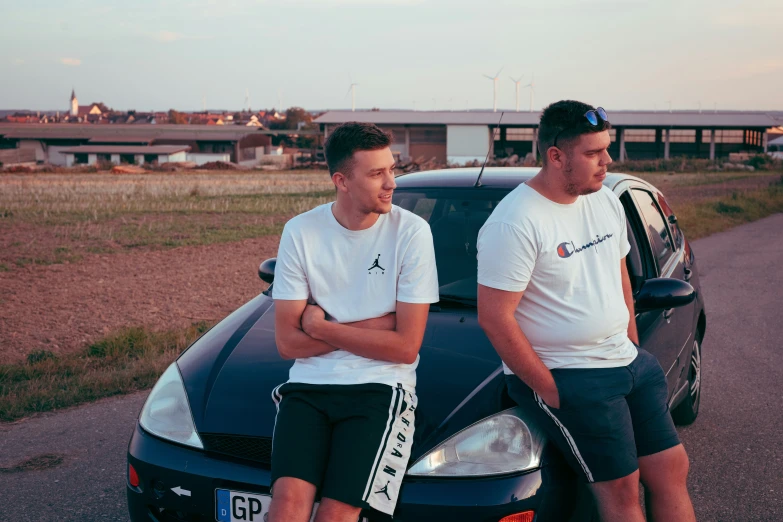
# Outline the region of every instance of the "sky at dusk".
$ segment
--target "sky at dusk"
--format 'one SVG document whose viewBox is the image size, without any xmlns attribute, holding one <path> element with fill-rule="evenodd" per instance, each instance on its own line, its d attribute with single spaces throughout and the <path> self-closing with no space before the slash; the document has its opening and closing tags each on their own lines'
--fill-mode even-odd
<svg viewBox="0 0 783 522">
<path fill-rule="evenodd" d="M 209 109 L 239 110 L 246 104 L 246 92 L 252 109 L 299 106 L 312 110 L 350 108 L 349 85 L 356 82 L 356 108 L 439 110 L 487 109 L 492 107 L 492 77 L 503 66 L 498 85 L 498 108 L 515 109 L 515 88 L 510 77 L 522 77 L 523 87 L 535 74 L 534 110 L 566 97 L 613 109 L 663 110 L 704 109 L 783 110 L 783 0 L 736 1 L 732 0 L 483 0 L 130 0 L 0 0 L 0 109 L 67 110 L 72 87 L 82 105 L 100 101 L 118 110 L 201 110 L 205 103 Z M 529 90 L 522 88 L 520 106 L 529 109 Z"/>
</svg>

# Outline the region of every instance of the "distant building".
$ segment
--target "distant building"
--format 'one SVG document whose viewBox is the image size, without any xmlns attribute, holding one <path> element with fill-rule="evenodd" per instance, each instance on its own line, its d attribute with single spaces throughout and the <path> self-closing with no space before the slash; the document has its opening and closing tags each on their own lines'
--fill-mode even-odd
<svg viewBox="0 0 783 522">
<path fill-rule="evenodd" d="M 0 124 L 0 149 L 25 149 L 34 150 L 34 161 L 56 165 L 67 165 L 66 149 L 74 155 L 72 162 L 90 161 L 86 149 L 75 151 L 76 146 L 158 146 L 167 145 L 186 146 L 189 150 L 186 155 L 192 161 L 199 163 L 215 161 L 249 162 L 260 159 L 265 147 L 271 146 L 271 131 L 250 127 L 230 125 L 203 125 L 144 124 L 146 117 L 155 113 L 145 113 L 143 117 L 130 124 L 125 123 L 105 124 L 68 124 L 6 123 Z M 156 151 L 129 152 L 124 149 L 103 150 L 91 149 L 96 156 L 95 161 L 103 160 L 112 161 L 111 155 L 126 154 L 125 160 L 120 156 L 120 161 L 129 163 L 130 155 L 155 155 Z"/>
<path fill-rule="evenodd" d="M 79 114 L 78 100 L 75 94 L 75 90 L 73 88 L 70 100 L 70 117 L 77 118 Z"/>
<path fill-rule="evenodd" d="M 540 112 L 506 112 L 499 126 L 500 113 L 484 111 L 415 111 L 389 110 L 385 111 L 328 111 L 313 121 L 320 125 L 325 136 L 338 125 L 350 121 L 362 121 L 374 123 L 395 136 L 391 151 L 403 158 L 434 158 L 441 163 L 463 164 L 474 161 L 482 162 L 491 149 L 493 157 L 500 158 L 516 155 L 523 158 L 529 153 L 537 154 L 537 136 Z M 611 145 L 608 152 L 618 161 L 681 157 L 717 159 L 735 152 L 762 153 L 766 146 L 768 129 L 783 124 L 783 112 L 765 111 L 716 111 L 708 112 L 686 111 L 609 111 Z"/>
<path fill-rule="evenodd" d="M 79 164 L 95 165 L 100 162 L 110 162 L 116 164 L 131 164 L 142 165 L 146 163 L 155 163 L 184 162 L 187 158 L 187 153 L 190 149 L 190 146 L 160 145 L 87 145 L 65 148 L 60 151 L 66 158 L 66 166 L 70 167 Z"/>
<path fill-rule="evenodd" d="M 104 119 L 104 115 L 108 114 L 109 110 L 103 103 L 94 103 L 87 105 L 79 105 L 77 96 L 75 94 L 75 90 L 72 89 L 70 101 L 70 109 L 68 115 L 68 120 L 72 122 L 98 122 Z"/>
<path fill-rule="evenodd" d="M 778 137 L 769 141 L 768 148 L 768 153 L 772 156 L 778 159 L 783 159 L 783 135 L 778 135 Z"/>
</svg>

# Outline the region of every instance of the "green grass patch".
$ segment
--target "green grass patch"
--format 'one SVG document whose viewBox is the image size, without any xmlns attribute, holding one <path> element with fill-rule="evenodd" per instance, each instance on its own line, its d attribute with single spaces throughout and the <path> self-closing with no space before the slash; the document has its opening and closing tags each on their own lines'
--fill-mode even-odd
<svg viewBox="0 0 783 522">
<path fill-rule="evenodd" d="M 203 219 L 204 215 L 190 218 L 153 219 L 160 216 L 143 216 L 139 221 L 126 223 L 116 226 L 88 229 L 87 234 L 75 233 L 70 237 L 77 243 L 85 238 L 108 241 L 128 249 L 144 247 L 163 248 L 170 248 L 182 246 L 197 246 L 238 241 L 251 238 L 281 234 L 286 219 L 272 221 L 234 214 L 225 214 Z M 91 232 L 98 233 L 94 237 Z"/>
<path fill-rule="evenodd" d="M 43 257 L 29 256 L 22 256 L 15 259 L 14 264 L 19 267 L 23 267 L 29 265 L 47 265 L 78 262 L 83 259 L 83 256 L 79 254 L 71 254 L 69 249 L 56 248 L 51 254 Z"/>
<path fill-rule="evenodd" d="M 771 180 L 780 174 L 767 171 L 751 172 L 677 172 L 665 173 L 631 172 L 630 174 L 645 180 L 656 186 L 658 188 L 668 193 L 673 192 L 682 187 L 691 187 L 717 185 L 739 180 L 767 179 Z"/>
<path fill-rule="evenodd" d="M 31 352 L 23 362 L 0 365 L 0 421 L 13 421 L 31 414 L 72 406 L 106 397 L 133 392 L 151 387 L 162 373 L 180 353 L 212 325 L 200 321 L 182 330 L 154 331 L 141 327 L 131 327 L 120 330 L 77 352 L 59 356 L 47 350 Z"/>
<path fill-rule="evenodd" d="M 678 206 L 676 210 L 679 224 L 688 238 L 692 240 L 726 230 L 738 225 L 758 220 L 773 214 L 783 212 L 783 177 L 778 182 L 767 188 L 743 193 L 735 192 L 728 196 L 701 201 Z"/>
</svg>

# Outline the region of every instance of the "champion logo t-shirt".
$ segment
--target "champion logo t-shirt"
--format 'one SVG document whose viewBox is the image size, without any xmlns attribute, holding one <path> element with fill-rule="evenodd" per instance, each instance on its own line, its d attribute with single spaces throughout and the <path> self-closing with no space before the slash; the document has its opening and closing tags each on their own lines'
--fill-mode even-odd
<svg viewBox="0 0 783 522">
<path fill-rule="evenodd" d="M 629 312 L 623 296 L 620 263 L 629 251 L 625 213 L 617 196 L 606 187 L 593 194 L 581 196 L 571 205 L 556 204 L 525 184 L 521 184 L 500 202 L 479 232 L 478 241 L 478 283 L 488 287 L 514 292 L 525 291 L 514 314 L 518 324 L 547 368 L 600 368 L 626 366 L 636 357 L 637 351 L 627 335 Z M 512 373 L 504 363 L 505 373 Z"/>
<path fill-rule="evenodd" d="M 330 320 L 340 323 L 353 322 L 382 316 L 395 311 L 397 301 L 412 303 L 433 303 L 438 301 L 438 284 L 432 235 L 428 223 L 414 214 L 395 205 L 389 213 L 380 215 L 375 224 L 368 229 L 357 231 L 349 230 L 339 224 L 332 212 L 332 202 L 292 218 L 285 226 L 278 251 L 272 295 L 275 300 L 309 300 L 323 308 Z M 321 356 L 297 359 L 290 371 L 289 381 L 313 384 L 349 384 L 380 383 L 414 389 L 416 382 L 415 371 L 419 358 L 412 364 L 400 364 L 369 359 L 343 350 L 338 350 Z"/>
</svg>

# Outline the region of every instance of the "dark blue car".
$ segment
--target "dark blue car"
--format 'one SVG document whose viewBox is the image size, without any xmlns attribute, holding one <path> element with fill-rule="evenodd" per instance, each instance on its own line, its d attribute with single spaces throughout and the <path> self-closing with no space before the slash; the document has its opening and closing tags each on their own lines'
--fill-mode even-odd
<svg viewBox="0 0 783 522">
<path fill-rule="evenodd" d="M 592 497 L 537 427 L 521 416 L 507 396 L 499 357 L 478 325 L 476 305 L 476 242 L 478 231 L 499 201 L 517 185 L 533 176 L 538 169 L 485 169 L 480 187 L 475 187 L 478 169 L 456 169 L 409 174 L 397 178 L 394 203 L 423 217 L 432 227 L 442 300 L 431 307 L 418 370 L 417 394 L 419 398 L 413 452 L 394 519 L 403 521 L 500 522 L 590 520 L 595 516 Z M 163 375 L 150 394 L 129 443 L 127 493 L 131 521 L 262 521 L 269 505 L 270 465 L 275 406 L 270 396 L 273 388 L 287 379 L 291 362 L 280 359 L 275 344 L 273 302 L 268 289 L 227 317 L 190 346 Z M 694 255 L 663 195 L 652 185 L 632 176 L 611 173 L 603 183 L 619 196 L 627 214 L 631 247 L 627 260 L 634 291 L 641 345 L 657 357 L 667 374 L 670 408 L 676 423 L 692 423 L 699 411 L 702 342 L 707 322 Z M 266 260 L 259 269 L 262 279 L 273 282 L 274 260 Z M 390 520 L 376 513 L 365 513 L 368 520 Z"/>
</svg>

